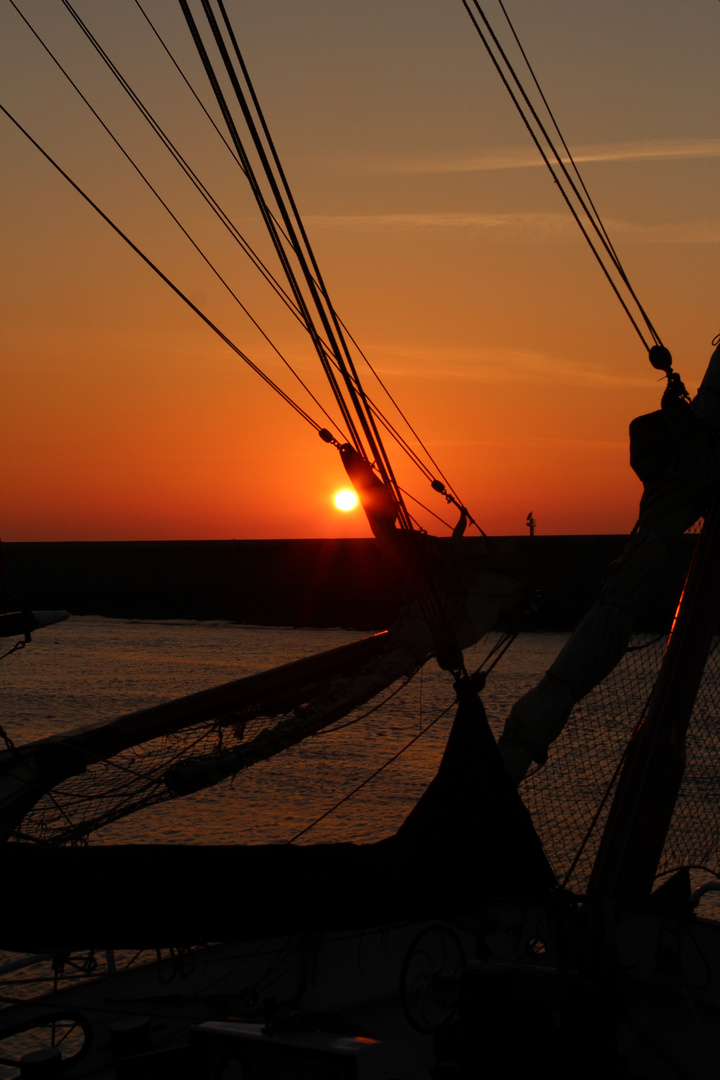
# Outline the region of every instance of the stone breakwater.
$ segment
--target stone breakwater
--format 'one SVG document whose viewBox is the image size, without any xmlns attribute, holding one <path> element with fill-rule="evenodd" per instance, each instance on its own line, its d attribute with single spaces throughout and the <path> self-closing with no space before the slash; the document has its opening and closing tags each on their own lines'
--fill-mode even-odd
<svg viewBox="0 0 720 1080">
<path fill-rule="evenodd" d="M 0 610 L 15 610 L 21 605 L 35 609 L 64 608 L 72 613 L 148 619 L 225 619 L 250 624 L 378 629 L 387 626 L 405 599 L 403 582 L 372 539 L 5 543 L 7 583 L 0 588 Z M 598 593 L 608 563 L 620 555 L 625 538 L 616 536 L 550 536 L 546 537 L 468 538 L 461 542 L 475 555 L 485 555 L 494 565 L 528 581 L 538 592 L 538 603 L 526 627 L 535 630 L 571 630 Z M 672 573 L 644 612 L 640 630 L 662 629 L 670 614 L 692 551 L 692 538 L 682 537 Z"/>
</svg>

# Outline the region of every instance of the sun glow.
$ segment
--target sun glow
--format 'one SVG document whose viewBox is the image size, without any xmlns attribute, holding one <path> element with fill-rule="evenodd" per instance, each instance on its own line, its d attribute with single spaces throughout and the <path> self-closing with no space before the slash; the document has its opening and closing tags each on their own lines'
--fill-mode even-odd
<svg viewBox="0 0 720 1080">
<path fill-rule="evenodd" d="M 334 500 L 335 506 L 340 510 L 346 512 L 355 508 L 358 501 L 356 494 L 352 490 L 345 489 L 340 491 L 335 495 Z"/>
</svg>

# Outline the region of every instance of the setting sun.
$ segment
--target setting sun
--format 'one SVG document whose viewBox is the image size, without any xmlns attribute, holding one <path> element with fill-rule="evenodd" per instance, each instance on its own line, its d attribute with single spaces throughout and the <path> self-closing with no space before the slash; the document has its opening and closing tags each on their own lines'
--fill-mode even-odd
<svg viewBox="0 0 720 1080">
<path fill-rule="evenodd" d="M 358 500 L 356 495 L 353 491 L 346 489 L 340 491 L 335 495 L 334 500 L 336 507 L 343 511 L 350 511 L 356 507 Z"/>
</svg>

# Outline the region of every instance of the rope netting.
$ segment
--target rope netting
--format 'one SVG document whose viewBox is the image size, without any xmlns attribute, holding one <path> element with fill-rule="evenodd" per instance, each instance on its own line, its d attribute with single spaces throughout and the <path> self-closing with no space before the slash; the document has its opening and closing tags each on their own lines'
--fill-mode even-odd
<svg viewBox="0 0 720 1080">
<path fill-rule="evenodd" d="M 703 867 L 720 876 L 720 731 L 717 723 L 720 712 L 720 640 L 716 639 L 706 665 L 703 682 L 696 702 L 686 743 L 687 765 L 664 850 L 659 873 L 667 873 L 680 866 Z"/>
<path fill-rule="evenodd" d="M 633 734 L 642 719 L 663 658 L 668 635 L 634 635 L 623 658 L 609 676 L 576 705 L 560 738 L 553 744 L 547 764 L 532 771 L 519 789 L 550 861 L 561 883 L 579 893 L 586 889 L 618 780 L 623 756 Z M 720 877 L 720 639 L 716 638 L 709 654 L 686 739 L 686 768 L 658 871 L 660 877 L 681 867 L 702 868 Z"/>
<path fill-rule="evenodd" d="M 582 891 L 588 880 L 617 779 L 618 764 L 639 721 L 661 663 L 664 643 L 653 638 L 645 641 L 634 639 L 631 648 L 611 674 L 576 706 L 562 734 L 552 746 L 547 764 L 531 772 L 520 788 L 522 798 L 532 815 L 535 826 L 553 868 L 562 882 L 576 858 L 577 861 L 567 887 Z"/>
<path fill-rule="evenodd" d="M 164 782 L 168 771 L 189 757 L 215 758 L 255 738 L 274 724 L 276 719 L 256 717 L 249 720 L 241 713 L 201 723 L 173 734 L 163 736 L 119 753 L 110 759 L 91 764 L 86 771 L 57 785 L 26 814 L 13 838 L 60 845 L 85 842 L 89 835 L 107 825 L 144 809 L 179 797 Z"/>
<path fill-rule="evenodd" d="M 189 767 L 204 778 L 195 790 L 199 792 L 222 782 L 225 797 L 229 782 L 253 765 L 253 771 L 271 758 L 282 762 L 283 780 L 294 789 L 289 800 L 296 798 L 306 763 L 288 760 L 288 751 L 313 735 L 330 737 L 364 721 L 374 721 L 376 712 L 382 710 L 383 748 L 394 760 L 450 710 L 422 719 L 423 678 L 416 685 L 412 676 L 399 679 L 380 693 L 350 709 L 332 709 L 344 686 L 342 678 L 327 684 L 325 693 L 285 712 L 265 714 L 260 707 L 251 706 L 185 727 L 88 765 L 87 770 L 56 785 L 28 811 L 10 839 L 56 845 L 81 844 L 104 827 L 144 810 L 188 795 L 178 784 L 178 774 Z M 352 782 L 360 788 L 366 783 L 369 764 L 377 765 L 377 757 L 369 747 L 357 753 L 348 736 L 340 755 L 358 759 L 344 777 L 337 761 L 333 765 L 334 776 L 315 775 L 315 788 L 344 802 L 355 793 L 342 790 L 342 782 Z M 259 779 L 265 802 L 277 808 L 286 804 L 282 812 L 288 821 L 292 815 L 287 792 L 278 789 L 273 769 L 266 783 Z M 413 779 L 411 799 L 418 798 L 431 776 L 443 744 L 440 734 L 429 760 L 427 777 Z M 246 823 L 237 821 L 237 809 L 230 806 L 218 811 L 222 822 L 221 833 L 236 827 L 240 836 Z M 376 743 L 378 738 L 366 730 L 365 742 Z M 215 836 L 206 836 L 203 842 L 216 842 Z M 308 716 L 316 721 L 308 731 Z"/>
</svg>

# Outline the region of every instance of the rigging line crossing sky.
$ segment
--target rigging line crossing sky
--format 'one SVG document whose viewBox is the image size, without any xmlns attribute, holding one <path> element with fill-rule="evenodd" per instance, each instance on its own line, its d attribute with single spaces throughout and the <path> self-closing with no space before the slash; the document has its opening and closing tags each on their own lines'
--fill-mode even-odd
<svg viewBox="0 0 720 1080">
<path fill-rule="evenodd" d="M 245 164 L 245 171 L 292 290 L 302 308 L 305 322 L 336 400 L 350 429 L 354 446 L 379 472 L 382 479 L 392 490 L 397 505 L 399 525 L 411 529 L 411 521 L 376 423 L 373 410 L 364 392 L 310 241 L 304 226 L 241 52 L 231 23 L 222 0 L 217 0 L 226 33 L 232 47 L 233 59 L 208 0 L 202 0 L 202 6 L 216 46 L 244 118 L 246 128 L 257 155 L 274 203 L 284 223 L 290 247 L 300 271 L 299 277 L 286 253 L 272 212 L 251 165 L 199 30 L 190 13 L 186 0 L 181 0 L 182 9 L 234 143 Z M 365 450 L 359 431 L 351 417 L 354 411 L 370 451 Z M 326 352 L 322 334 L 330 344 L 330 353 Z M 337 368 L 342 378 L 342 384 L 337 380 L 333 367 Z M 316 312 L 322 328 L 315 321 L 311 311 Z"/>
<path fill-rule="evenodd" d="M 566 178 L 584 211 L 592 228 L 596 231 L 604 248 L 625 284 L 650 330 L 655 342 L 660 342 L 626 275 L 618 255 L 612 243 L 598 211 L 590 195 L 571 152 L 563 136 L 553 112 L 540 85 L 502 0 L 499 0 L 500 7 L 534 85 L 553 127 L 561 142 L 564 154 L 560 154 L 537 114 L 499 43 L 501 54 L 541 130 L 550 147 L 562 174 Z M 567 161 L 575 175 L 579 189 L 565 167 Z M 554 169 L 550 168 L 553 178 L 559 183 Z"/>
<path fill-rule="evenodd" d="M 345 401 L 333 372 L 329 355 L 309 310 L 306 299 L 297 276 L 294 271 L 280 232 L 247 153 L 228 103 L 219 82 L 198 27 L 185 0 L 180 0 L 180 4 L 202 63 L 246 176 L 301 316 L 302 322 L 309 334 L 353 442 L 363 447 L 351 413 Z M 280 213 L 289 242 L 288 246 L 302 264 L 302 255 L 289 212 L 283 201 L 237 77 L 218 29 L 205 2 L 203 9 L 214 33 L 216 45 L 220 51 L 236 97 L 241 107 L 247 128 L 260 158 L 260 164 L 270 185 L 275 204 Z M 324 329 L 328 333 L 329 328 L 326 323 Z"/>
<path fill-rule="evenodd" d="M 424 445 L 418 434 L 412 426 L 395 399 L 388 390 L 379 374 L 377 372 L 368 358 L 363 352 L 361 348 L 348 329 L 336 313 L 336 317 L 338 318 L 343 330 L 349 337 L 376 379 L 407 426 L 413 436 L 422 447 L 424 452 L 432 463 L 436 475 L 440 476 L 447 486 L 452 492 L 456 500 L 460 502 L 456 492 L 453 490 L 449 480 L 445 476 L 437 463 Z M 234 151 L 232 146 L 227 140 L 207 110 L 191 84 L 187 79 L 184 73 L 161 37 L 158 33 L 153 23 L 148 17 L 139 0 L 135 0 L 136 5 L 146 20 L 181 77 L 200 107 L 203 111 L 225 145 L 230 153 L 234 156 Z M 432 479 L 433 473 L 423 465 L 419 458 L 415 455 L 409 446 L 404 441 L 397 431 L 382 414 L 375 410 L 373 405 L 373 410 L 381 420 L 388 430 L 398 441 L 403 443 L 403 447 L 414 459 L 419 468 L 422 470 L 428 479 Z M 563 145 L 567 151 L 567 148 L 563 139 Z M 242 163 L 238 161 L 238 165 L 242 168 Z M 268 272 L 263 266 L 263 272 Z M 430 511 L 435 517 L 439 517 Z M 278 283 L 278 288 L 281 288 Z M 290 302 L 290 297 L 287 301 Z M 407 495 L 407 492 L 402 493 Z"/>
<path fill-rule="evenodd" d="M 219 273 L 196 242 L 190 235 L 138 166 L 113 134 L 73 80 L 60 64 L 19 10 L 13 0 L 9 0 L 12 5 L 51 58 L 56 64 L 107 133 L 163 206 L 181 230 L 221 282 L 293 375 L 300 383 L 329 422 L 342 434 L 342 429 L 327 411 L 300 376 L 277 348 L 269 337 L 247 309 L 231 287 Z M 109 63 L 110 68 L 148 121 L 186 173 L 212 203 L 212 197 L 192 171 L 155 120 L 148 112 L 118 71 Z M 431 479 L 432 475 L 413 451 L 400 434 L 375 405 L 371 403 L 371 407 L 388 431 L 426 476 Z M 232 224 L 222 210 L 215 203 L 215 209 L 220 213 L 221 219 L 225 222 L 264 275 L 275 284 L 284 297 L 286 295 L 267 269 L 247 245 L 238 231 Z M 108 63 L 109 59 L 72 7 L 64 0 L 74 19 L 82 28 L 84 33 Z M 301 314 L 293 307 L 299 319 Z M 175 64 L 178 71 L 182 76 L 180 68 Z M 393 401 L 396 408 L 400 411 L 397 404 Z M 293 302 L 287 297 L 289 303 Z"/>
<path fill-rule="evenodd" d="M 320 425 L 253 363 L 251 359 L 206 316 L 152 261 L 90 198 L 32 137 L 0 102 L 0 110 L 20 131 L 73 188 L 99 215 L 135 253 L 196 315 L 288 404 L 292 408 L 316 430 L 320 430 Z"/>
<path fill-rule="evenodd" d="M 190 234 L 124 147 L 107 126 L 77 85 L 20 12 L 13 0 L 9 1 L 54 62 L 127 160 L 186 237 L 220 282 L 238 304 L 291 373 L 315 403 L 331 424 L 337 424 L 336 420 L 328 413 L 257 321 L 196 241 Z M 225 214 L 217 207 L 222 219 L 229 225 L 241 246 L 252 259 L 269 281 L 272 277 L 250 249 L 245 245 L 240 233 L 232 227 Z M 163 133 L 160 137 L 176 159 L 181 161 L 181 157 Z M 158 127 L 152 118 L 147 116 L 152 128 L 157 131 Z M 183 170 L 190 176 L 193 171 L 187 169 L 186 163 L 182 161 Z M 146 111 L 141 108 L 141 103 L 136 102 L 144 115 Z M 193 181 L 199 183 L 196 177 L 191 176 Z M 288 296 L 288 303 L 292 302 Z M 281 287 L 276 283 L 281 292 Z"/>
<path fill-rule="evenodd" d="M 280 156 L 339 310 L 432 455 L 492 533 L 523 533 L 530 505 L 540 532 L 626 532 L 635 517 L 640 488 L 627 467 L 627 422 L 657 407 L 660 390 L 579 244 L 551 186 L 543 183 L 497 76 L 483 63 L 463 8 L 421 0 L 353 5 L 322 0 L 310 10 L 248 0 L 228 7 Z M 224 353 L 77 204 L 11 128 L 3 122 L 3 336 L 4 388 L 13 407 L 3 430 L 4 539 L 121 539 L 368 535 L 362 518 L 333 510 L 332 495 L 344 482 L 338 463 Z M 646 310 L 662 314 L 662 333 L 685 384 L 695 392 L 716 333 L 719 260 L 718 5 L 610 1 L 601 6 L 513 0 L 506 7 Z M 4 104 L 157 264 L 166 267 L 183 292 L 284 387 L 283 367 L 256 329 L 161 220 L 113 146 L 104 144 L 9 4 L 0 13 Z M 252 279 L 194 191 L 185 190 L 144 134 L 64 8 L 19 2 L 68 71 L 236 292 L 325 405 L 301 330 L 264 283 Z M 256 246 L 263 241 L 231 160 L 135 4 L 104 6 L 76 0 L 74 6 L 181 150 Z M 213 115 L 180 13 L 154 0 L 142 5 Z M 499 6 L 483 5 L 509 55 L 516 55 Z M 412 477 L 400 463 L 398 482 L 411 491 Z"/>
<path fill-rule="evenodd" d="M 223 335 L 221 331 L 196 308 L 180 290 L 175 287 L 172 283 L 132 242 L 110 219 L 105 216 L 102 212 L 57 164 L 31 137 L 0 104 L 0 108 L 11 121 L 16 124 L 37 148 L 58 170 L 65 178 L 90 204 L 107 222 L 166 283 L 206 322 L 208 326 L 212 329 L 254 370 L 263 377 L 262 372 L 254 366 L 251 360 L 247 357 Z M 427 478 L 431 478 L 431 474 L 399 433 L 371 402 L 372 409 L 386 428 L 388 432 L 414 461 L 417 466 Z M 270 345 L 291 372 L 301 383 L 330 422 L 337 428 L 337 422 L 329 415 L 296 373 L 260 327 L 258 328 Z M 274 383 L 266 379 L 269 385 L 318 431 L 321 426 L 315 421 Z M 179 221 L 132 161 L 133 166 L 142 178 L 148 185 L 178 226 L 204 259 L 209 262 Z M 124 155 L 130 159 L 122 147 L 99 117 L 96 117 Z M 403 492 L 425 509 L 435 518 L 445 524 L 442 518 L 426 507 L 407 492 Z M 257 325 L 251 314 L 244 307 L 227 284 L 223 280 L 224 284 L 254 324 Z M 86 105 L 95 113 L 87 101 Z M 213 272 L 217 273 L 211 265 Z"/>
<path fill-rule="evenodd" d="M 432 480 L 432 474 L 402 436 L 365 393 L 343 335 L 344 325 L 335 312 L 326 288 L 309 239 L 298 211 L 253 86 L 222 3 L 220 9 L 246 86 L 262 131 L 262 139 L 256 126 L 209 4 L 202 2 L 242 109 L 248 129 L 261 157 L 261 162 L 285 226 L 283 230 L 262 194 L 253 169 L 243 148 L 242 170 L 251 182 L 278 251 L 284 256 L 281 237 L 285 239 L 297 258 L 322 323 L 329 346 L 303 302 L 304 319 L 325 369 L 337 401 L 343 402 L 342 392 L 332 369 L 334 365 L 343 379 L 370 445 L 371 454 L 386 481 L 394 484 L 402 510 L 404 492 L 394 481 L 391 465 L 375 422 L 375 417 L 428 478 Z M 224 99 L 197 26 L 191 19 L 187 5 L 183 3 L 183 9 L 192 29 L 192 33 L 235 143 L 239 148 L 240 139 L 228 105 Z M 302 288 L 288 261 L 283 258 L 283 265 L 295 295 L 302 298 Z M 358 433 L 351 420 L 349 406 L 342 411 L 352 430 L 357 448 L 363 449 Z M 388 395 L 406 424 L 406 419 L 392 397 Z M 266 156 L 265 143 L 272 162 Z"/>
<path fill-rule="evenodd" d="M 410 423 L 395 399 L 386 387 L 377 371 L 343 322 L 339 320 L 344 331 L 349 337 L 376 379 L 400 415 L 414 437 L 422 447 L 424 452 L 433 465 L 435 473 L 439 476 L 453 493 L 456 499 L 460 501 L 456 493 L 438 465 L 424 446 L 420 437 Z M 148 17 L 139 0 L 135 0 L 136 5 L 157 37 L 160 43 L 183 80 L 223 142 L 230 153 L 234 156 L 233 148 L 219 128 L 181 69 L 152 22 Z M 401 441 L 402 437 L 378 411 L 377 416 L 382 419 L 383 424 L 387 426 L 387 430 L 392 433 L 395 438 Z M 416 463 L 425 474 L 428 479 L 432 479 L 432 472 L 424 467 L 420 459 L 415 457 Z M 413 451 L 404 443 L 404 449 L 413 456 Z M 270 273 L 263 267 L 263 272 Z M 242 169 L 242 165 L 238 160 L 238 164 Z M 563 146 L 567 149 L 563 139 Z M 292 302 L 288 296 L 288 303 Z M 277 288 L 281 289 L 278 283 Z"/>
<path fill-rule="evenodd" d="M 600 240 L 601 248 L 609 255 L 611 264 L 620 276 L 645 323 L 655 344 L 660 344 L 660 339 L 633 288 L 591 199 L 585 200 L 586 187 L 579 175 L 576 164 L 569 154 L 570 162 L 580 181 L 579 188 L 567 168 L 563 158 L 529 98 L 512 64 L 505 53 L 478 0 L 471 0 L 492 39 L 495 52 L 472 12 L 467 0 L 461 0 L 499 75 L 545 164 L 564 198 L 568 208 L 618 300 L 646 350 L 650 347 L 629 307 L 603 258 L 602 252 L 597 246 L 573 202 L 574 196 L 590 228 Z M 538 91 L 564 146 L 565 142 L 538 84 Z M 506 72 L 515 84 L 529 112 L 525 112 L 506 76 Z M 507 20 L 524 59 L 524 54 L 511 22 Z M 542 135 L 549 152 L 549 157 L 542 144 L 538 132 Z M 560 176 L 551 162 L 551 156 L 560 170 Z M 568 192 L 563 181 L 570 187 Z"/>
<path fill-rule="evenodd" d="M 172 141 L 112 62 L 107 54 L 68 0 L 61 1 L 150 126 L 180 166 L 257 268 L 298 319 L 302 322 L 302 315 L 293 300 L 257 255 L 225 212 L 189 165 Z M 141 7 L 137 5 L 150 25 L 174 66 L 217 133 L 231 153 L 234 161 L 243 172 L 243 163 L 239 161 L 217 125 L 213 123 L 202 103 L 183 74 L 181 69 L 167 49 Z M 56 63 L 56 59 L 13 1 L 9 1 Z M 126 153 L 104 123 L 103 125 L 122 151 Z M 58 65 L 74 87 L 78 89 L 59 63 Z M 92 109 L 85 97 L 81 94 L 84 101 Z"/>
<path fill-rule="evenodd" d="M 584 195 L 592 217 L 600 228 L 616 265 L 619 261 L 617 254 L 605 229 L 596 207 L 586 187 L 577 165 L 563 136 L 553 112 L 544 94 L 528 57 L 518 37 L 513 24 L 503 2 L 499 0 L 500 8 L 509 27 L 514 41 L 518 48 L 542 103 L 561 142 L 565 157 L 571 166 Z"/>
<path fill-rule="evenodd" d="M 359 378 L 339 320 L 324 281 L 311 243 L 298 210 L 255 91 L 222 0 L 217 0 L 229 36 L 257 115 L 290 211 L 302 242 L 296 249 L 309 288 L 329 340 L 352 406 L 360 422 L 370 449 L 370 460 L 378 470 L 383 481 L 392 488 L 398 507 L 399 525 L 410 528 L 411 522 L 404 503 L 402 490 L 397 483 L 392 466 L 376 424 L 373 411 Z M 210 11 L 208 0 L 203 0 L 204 9 Z M 356 443 L 356 449 L 362 452 L 362 443 Z M 278 189 L 276 197 L 283 198 Z"/>
</svg>

